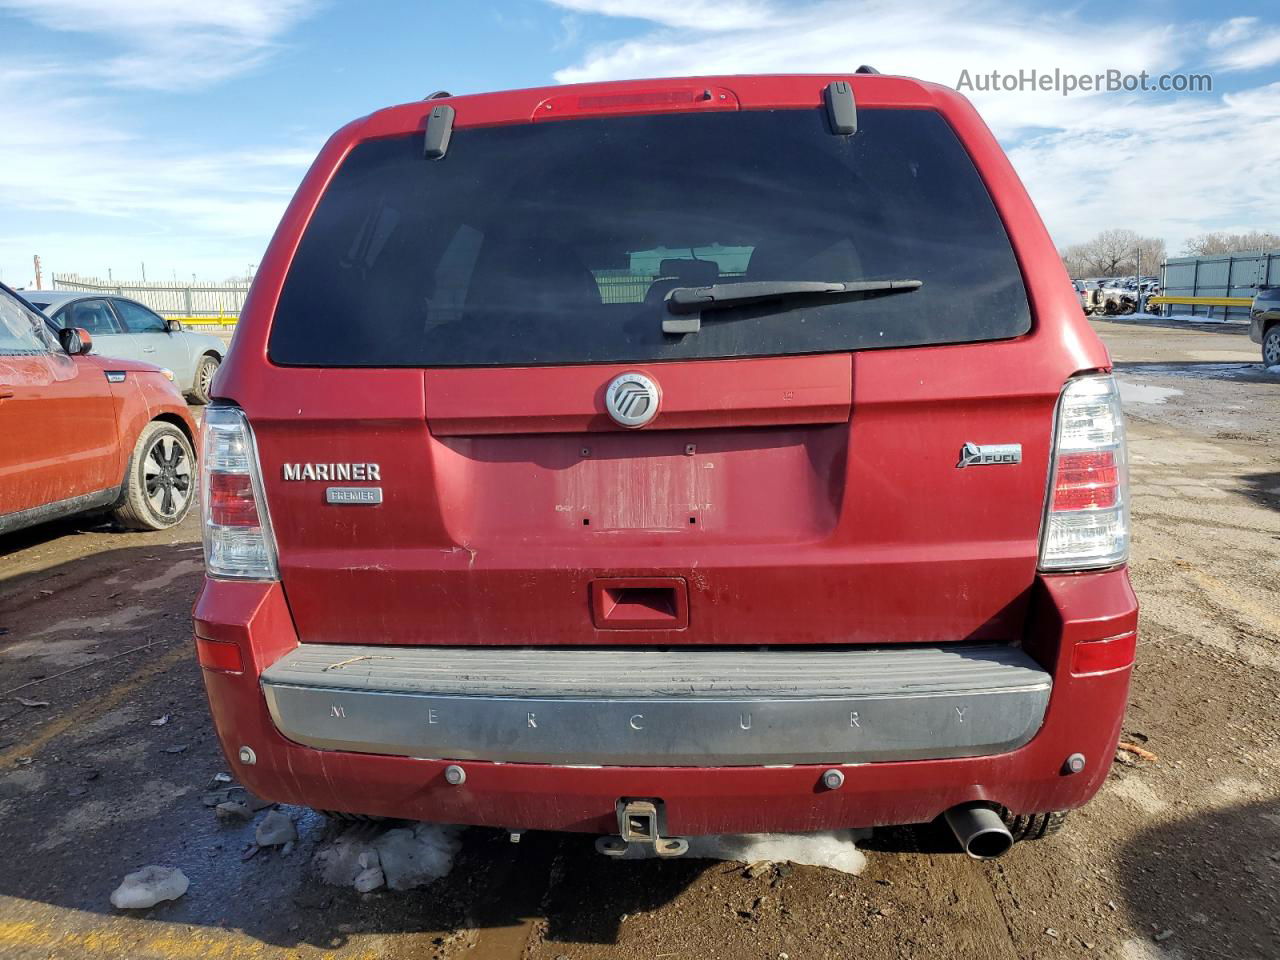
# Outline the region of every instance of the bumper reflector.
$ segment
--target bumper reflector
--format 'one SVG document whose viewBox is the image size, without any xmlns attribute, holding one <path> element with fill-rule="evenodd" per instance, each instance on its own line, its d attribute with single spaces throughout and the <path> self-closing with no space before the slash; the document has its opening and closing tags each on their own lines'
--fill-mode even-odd
<svg viewBox="0 0 1280 960">
<path fill-rule="evenodd" d="M 235 643 L 228 641 L 216 641 L 197 636 L 195 639 L 198 662 L 206 669 L 218 672 L 233 673 L 242 673 L 244 668 L 240 647 Z"/>
<path fill-rule="evenodd" d="M 1118 636 L 1101 640 L 1080 642 L 1074 646 L 1072 662 L 1072 674 L 1079 675 L 1101 673 L 1130 666 L 1134 662 L 1136 647 L 1136 631 Z"/>
</svg>

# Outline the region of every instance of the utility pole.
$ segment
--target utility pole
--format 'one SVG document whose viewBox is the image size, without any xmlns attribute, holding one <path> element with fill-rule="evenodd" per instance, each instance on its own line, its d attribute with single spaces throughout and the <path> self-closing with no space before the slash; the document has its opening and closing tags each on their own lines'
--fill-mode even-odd
<svg viewBox="0 0 1280 960">
<path fill-rule="evenodd" d="M 1135 297 L 1137 304 L 1137 312 L 1141 313 L 1145 313 L 1142 291 L 1142 270 L 1141 241 L 1139 241 L 1136 247 L 1135 286 Z"/>
<path fill-rule="evenodd" d="M 41 257 L 37 254 L 33 256 L 34 274 L 35 286 L 37 290 L 42 289 L 42 274 Z"/>
<path fill-rule="evenodd" d="M 141 280 L 144 285 L 146 283 L 145 262 L 141 262 Z"/>
</svg>

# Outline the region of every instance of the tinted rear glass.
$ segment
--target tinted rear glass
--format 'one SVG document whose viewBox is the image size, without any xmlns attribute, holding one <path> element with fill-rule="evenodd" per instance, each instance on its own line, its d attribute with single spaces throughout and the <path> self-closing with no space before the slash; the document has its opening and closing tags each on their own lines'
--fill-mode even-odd
<svg viewBox="0 0 1280 960">
<path fill-rule="evenodd" d="M 989 340 L 1016 336 L 1030 329 L 1029 303 L 1007 235 L 973 163 L 946 122 L 932 110 L 863 110 L 853 137 L 830 135 L 821 110 L 781 110 L 602 118 L 456 131 L 445 159 L 423 159 L 421 134 L 367 142 L 352 150 L 317 207 L 286 279 L 269 340 L 275 363 L 342 366 L 519 365 L 780 355 Z M 664 335 L 665 295 L 674 287 L 762 280 L 845 280 L 919 279 L 924 285 L 915 292 L 848 298 L 805 299 L 707 312 L 698 334 Z"/>
</svg>

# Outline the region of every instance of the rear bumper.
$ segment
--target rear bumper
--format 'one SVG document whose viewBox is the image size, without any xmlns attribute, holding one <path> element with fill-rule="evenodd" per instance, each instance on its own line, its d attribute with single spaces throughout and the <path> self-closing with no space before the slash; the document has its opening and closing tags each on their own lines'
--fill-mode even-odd
<svg viewBox="0 0 1280 960">
<path fill-rule="evenodd" d="M 1069 809 L 1087 802 L 1105 778 L 1120 730 L 1131 668 L 1073 677 L 1070 666 L 1074 643 L 1118 636 L 1136 628 L 1136 604 L 1125 571 L 1042 578 L 1036 587 L 1024 650 L 1052 676 L 1052 691 L 1033 736 L 1002 743 L 999 735 L 981 747 L 982 756 L 937 757 L 946 744 L 932 743 L 933 759 L 846 762 L 817 764 L 680 766 L 653 763 L 664 752 L 650 740 L 642 751 L 618 759 L 633 766 L 569 766 L 574 749 L 548 757 L 552 762 L 495 762 L 491 759 L 456 759 L 467 773 L 463 785 L 448 785 L 443 770 L 451 761 L 343 749 L 342 737 L 291 729 L 293 736 L 316 736 L 317 747 L 287 738 L 273 719 L 264 686 L 297 656 L 298 645 L 279 585 L 207 582 L 195 609 L 196 635 L 238 644 L 246 668 L 241 674 L 204 671 L 211 709 L 227 758 L 242 783 L 267 799 L 360 813 L 511 828 L 614 832 L 619 797 L 646 797 L 664 800 L 668 834 L 812 830 L 928 821 L 956 803 L 989 801 L 1022 813 Z M 683 714 L 674 744 L 698 739 L 702 722 Z M 846 782 L 839 790 L 823 788 L 820 774 L 833 765 L 843 770 Z M 1081 774 L 1064 773 L 1064 760 L 1073 753 L 1084 753 L 1088 764 Z M 616 756 L 620 741 L 608 740 L 595 760 Z M 251 747 L 257 762 L 247 766 L 238 759 L 241 746 Z M 738 720 L 739 703 L 720 719 Z M 405 744 L 383 744 L 384 751 L 403 751 Z M 315 684 L 289 684 L 314 692 Z"/>
<path fill-rule="evenodd" d="M 291 741 L 320 749 L 398 756 L 565 765 L 719 767 L 788 764 L 843 764 L 988 755 L 1018 748 L 1030 740 L 1043 721 L 1052 678 L 1020 649 L 988 645 L 836 650 L 735 650 L 414 648 L 302 644 L 264 671 L 260 682 L 275 727 Z"/>
</svg>

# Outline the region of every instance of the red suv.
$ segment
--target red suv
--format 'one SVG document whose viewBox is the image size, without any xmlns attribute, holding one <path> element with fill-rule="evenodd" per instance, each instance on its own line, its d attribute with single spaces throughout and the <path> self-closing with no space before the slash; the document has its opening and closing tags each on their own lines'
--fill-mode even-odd
<svg viewBox="0 0 1280 960">
<path fill-rule="evenodd" d="M 195 495 L 194 422 L 172 381 L 174 376 L 151 364 L 91 355 L 92 339 L 84 328 L 59 329 L 25 300 L 0 284 L 0 534 L 71 514 L 112 511 L 117 521 L 136 530 L 159 530 L 178 524 L 188 513 Z"/>
<path fill-rule="evenodd" d="M 214 722 L 238 777 L 263 797 L 332 811 L 505 827 L 599 832 L 605 853 L 640 843 L 663 855 L 683 852 L 686 835 L 920 823 L 945 814 L 970 854 L 990 857 L 1053 828 L 1102 784 L 1120 731 L 1135 647 L 1136 603 L 1125 566 L 1129 539 L 1123 425 L 1108 354 L 1087 324 L 1051 240 L 1000 147 L 964 98 L 930 83 L 861 73 L 857 75 L 664 79 L 437 98 L 378 111 L 335 133 L 301 185 L 263 260 L 205 422 L 203 470 L 207 578 L 193 613 Z"/>
</svg>

